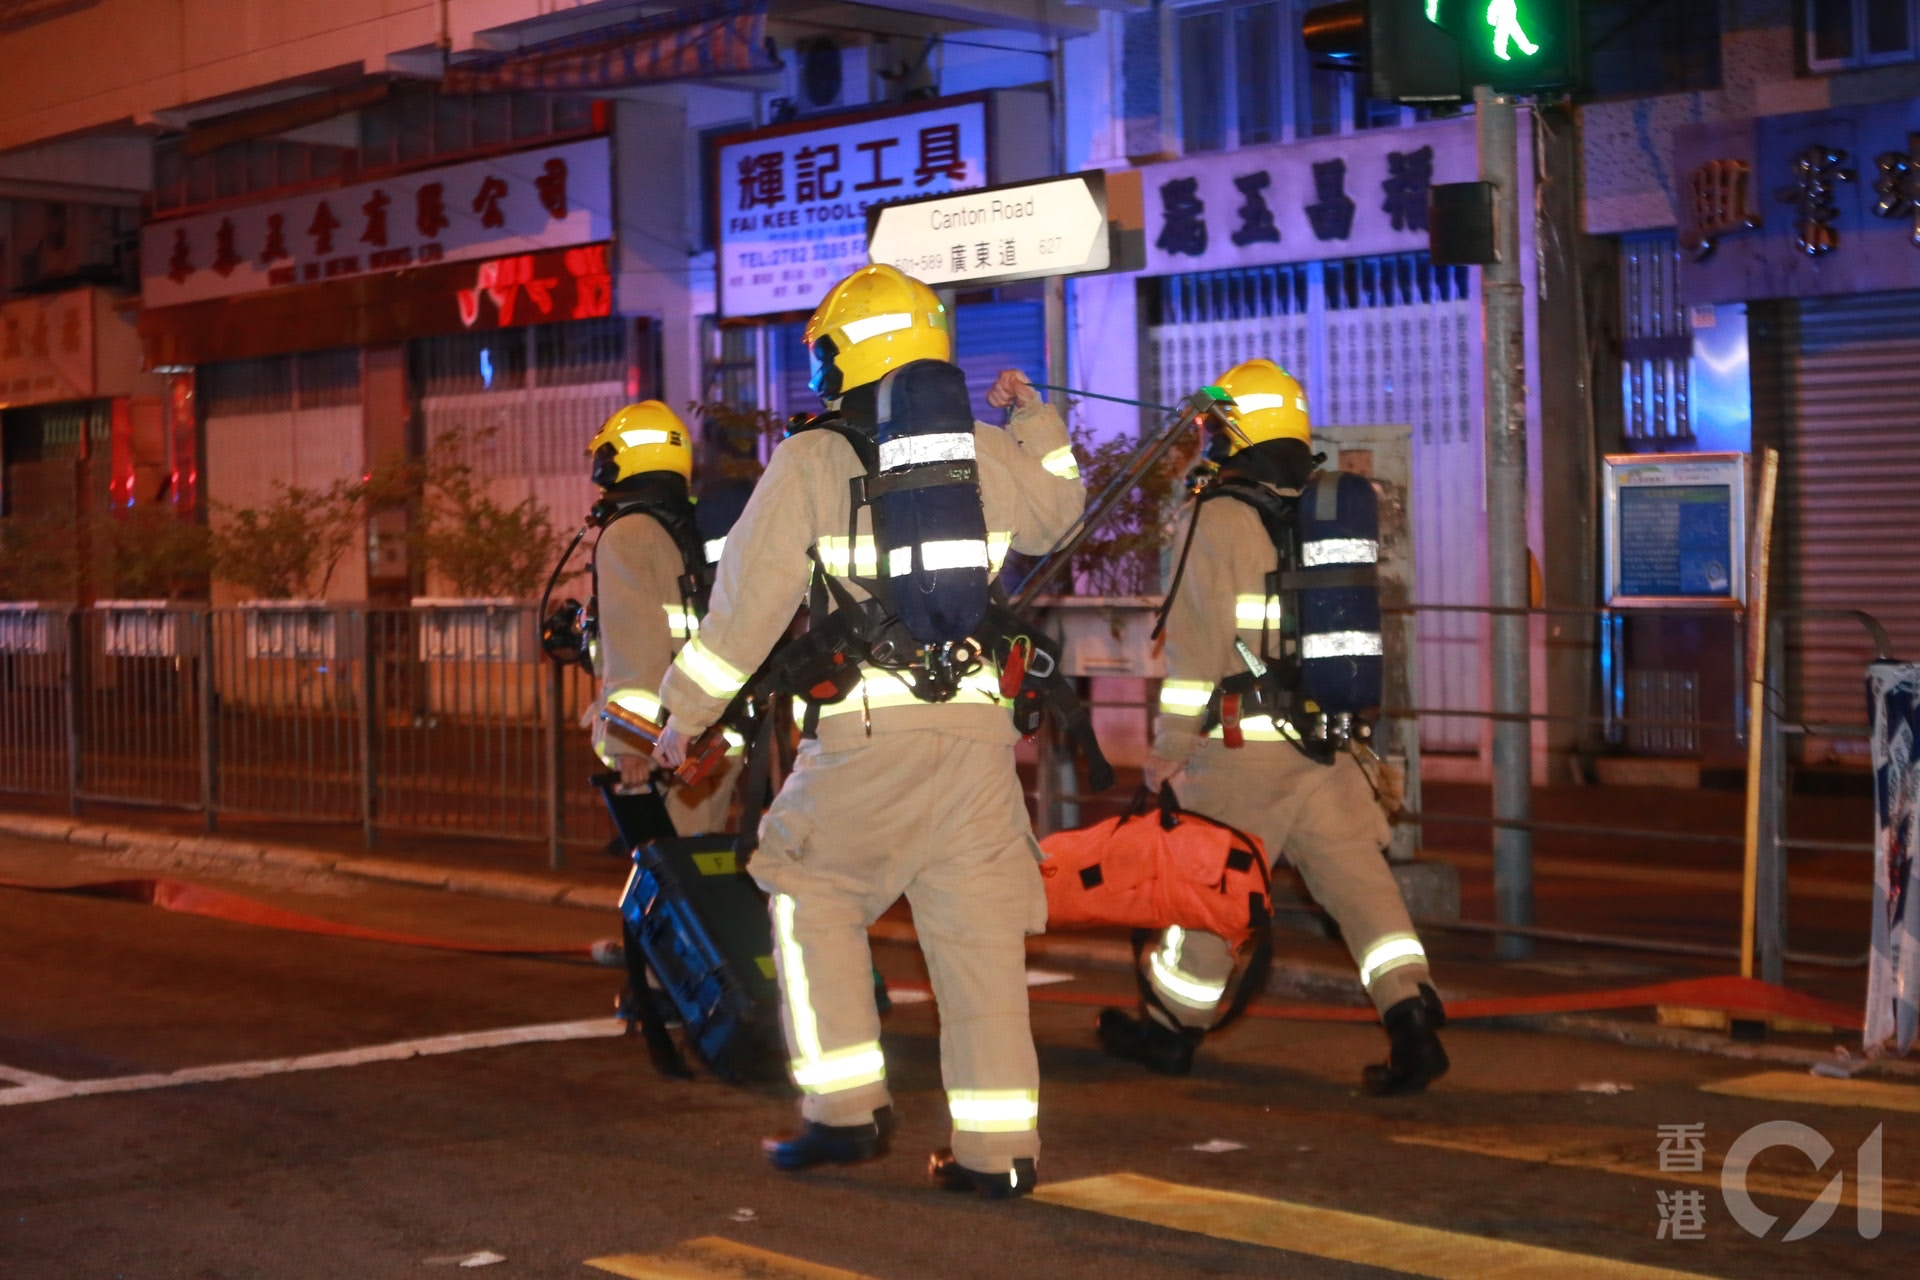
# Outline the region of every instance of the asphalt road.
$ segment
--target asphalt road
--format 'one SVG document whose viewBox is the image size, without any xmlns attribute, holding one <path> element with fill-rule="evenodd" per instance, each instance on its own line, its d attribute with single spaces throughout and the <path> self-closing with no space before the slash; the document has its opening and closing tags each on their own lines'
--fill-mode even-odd
<svg viewBox="0 0 1920 1280">
<path fill-rule="evenodd" d="M 1092 1045 L 1087 1005 L 1035 1003 L 1044 1078 L 1042 1200 L 992 1204 L 931 1189 L 923 1159 L 946 1133 L 932 1006 L 906 1003 L 889 1016 L 884 1039 L 902 1127 L 889 1158 L 853 1169 L 786 1177 L 765 1169 L 756 1142 L 792 1121 L 786 1093 L 657 1079 L 634 1042 L 599 1034 L 618 980 L 585 963 L 489 958 L 283 933 L 115 902 L 0 891 L 0 1276 L 55 1280 L 101 1277 L 372 1277 L 457 1274 L 455 1259 L 500 1255 L 483 1272 L 497 1277 L 1051 1277 L 1092 1280 L 1200 1276 L 1885 1276 L 1912 1264 L 1920 1233 L 1919 1085 L 1865 1107 L 1723 1095 L 1700 1086 L 1756 1075 L 1756 1064 L 1493 1029 L 1451 1028 L 1455 1073 L 1423 1099 L 1378 1101 L 1357 1093 L 1358 1069 L 1383 1047 L 1374 1027 L 1251 1020 L 1207 1046 L 1195 1076 L 1170 1082 L 1103 1059 Z M 586 940 L 609 929 L 584 912 L 543 914 L 400 888 L 364 888 L 306 904 L 335 918 L 406 919 L 415 931 Z M 67 1084 L 513 1028 L 581 1023 L 580 1038 L 486 1048 L 83 1096 L 60 1096 Z M 1781 1219 L 1759 1240 L 1731 1217 L 1717 1174 L 1730 1145 L 1754 1124 L 1781 1119 L 1812 1126 L 1838 1149 L 1817 1175 L 1809 1158 L 1777 1147 L 1754 1163 L 1755 1204 Z M 1877 1239 L 1858 1234 L 1855 1151 L 1880 1126 L 1886 1207 Z M 1703 1124 L 1701 1173 L 1659 1167 L 1660 1125 Z M 1701 1192 L 1704 1240 L 1660 1239 L 1661 1197 Z M 1779 1239 L 1841 1169 L 1845 1202 L 1816 1236 L 1790 1245 Z M 1080 973 L 1039 993 L 1120 990 L 1115 974 Z M 888 977 L 909 983 L 922 975 L 910 950 L 877 949 Z M 295 904 L 308 887 L 279 887 L 278 901 Z"/>
</svg>

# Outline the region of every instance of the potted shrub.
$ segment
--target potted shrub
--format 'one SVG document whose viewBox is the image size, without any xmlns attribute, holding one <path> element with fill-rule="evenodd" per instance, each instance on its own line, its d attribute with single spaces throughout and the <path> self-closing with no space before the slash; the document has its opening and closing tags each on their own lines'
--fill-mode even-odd
<svg viewBox="0 0 1920 1280">
<path fill-rule="evenodd" d="M 48 654 L 55 645 L 53 618 L 76 598 L 78 558 L 73 529 L 51 521 L 14 517 L 0 518 L 0 654 Z"/>
<path fill-rule="evenodd" d="M 240 588 L 248 596 L 239 604 L 245 619 L 246 656 L 250 659 L 333 660 L 338 649 L 336 617 L 324 598 L 337 562 L 349 550 L 362 519 L 357 485 L 339 481 L 324 491 L 282 485 L 274 501 L 262 507 L 231 510 L 211 541 L 216 576 Z"/>
<path fill-rule="evenodd" d="M 418 484 L 412 540 L 426 566 L 450 587 L 453 595 L 416 597 L 412 603 L 421 610 L 420 655 L 423 660 L 518 661 L 531 631 L 529 602 L 552 569 L 560 545 L 550 517 L 534 496 L 507 507 L 487 493 L 471 465 L 457 459 L 456 443 L 445 436 L 435 443 L 431 462 L 404 473 L 368 481 L 376 490 L 376 501 L 390 501 L 408 483 Z"/>
<path fill-rule="evenodd" d="M 95 602 L 101 616 L 102 653 L 116 657 L 182 657 L 192 653 L 193 631 L 179 627 L 179 602 L 204 592 L 213 564 L 211 533 L 204 524 L 181 516 L 162 503 L 113 511 L 93 521 L 94 547 L 103 557 L 110 596 Z"/>
</svg>

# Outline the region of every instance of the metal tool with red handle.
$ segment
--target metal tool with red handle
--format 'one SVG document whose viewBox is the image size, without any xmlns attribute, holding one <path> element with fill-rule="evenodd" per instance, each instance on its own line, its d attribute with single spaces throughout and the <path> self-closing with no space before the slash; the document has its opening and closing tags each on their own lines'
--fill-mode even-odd
<svg viewBox="0 0 1920 1280">
<path fill-rule="evenodd" d="M 728 745 L 723 731 L 716 725 L 700 736 L 689 748 L 686 759 L 673 773 L 674 779 L 687 786 L 696 786 L 706 779 L 725 757 Z M 609 704 L 601 710 L 601 717 L 615 733 L 646 747 L 650 753 L 656 748 L 664 731 L 661 726 L 617 704 Z"/>
</svg>

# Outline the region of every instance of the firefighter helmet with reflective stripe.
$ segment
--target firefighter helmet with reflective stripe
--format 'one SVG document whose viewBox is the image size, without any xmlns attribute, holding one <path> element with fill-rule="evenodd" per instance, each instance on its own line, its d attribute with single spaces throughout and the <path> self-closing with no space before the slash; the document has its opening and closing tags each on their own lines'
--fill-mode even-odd
<svg viewBox="0 0 1920 1280">
<path fill-rule="evenodd" d="M 1233 451 L 1274 439 L 1291 439 L 1307 442 L 1310 438 L 1310 423 L 1306 397 L 1299 381 L 1269 358 L 1254 358 L 1236 365 L 1221 376 L 1216 384 L 1234 400 L 1243 438 L 1236 437 L 1230 446 Z"/>
<path fill-rule="evenodd" d="M 606 489 L 641 474 L 658 471 L 669 472 L 690 480 L 692 468 L 691 436 L 686 426 L 667 405 L 656 399 L 625 406 L 610 417 L 586 447 L 593 460 L 592 481 Z"/>
<path fill-rule="evenodd" d="M 947 310 L 930 288 L 889 265 L 877 264 L 861 268 L 833 286 L 806 325 L 804 337 L 814 367 L 810 387 L 825 400 L 835 400 L 849 390 L 877 381 L 894 368 L 922 359 L 949 361 L 953 352 Z"/>
</svg>

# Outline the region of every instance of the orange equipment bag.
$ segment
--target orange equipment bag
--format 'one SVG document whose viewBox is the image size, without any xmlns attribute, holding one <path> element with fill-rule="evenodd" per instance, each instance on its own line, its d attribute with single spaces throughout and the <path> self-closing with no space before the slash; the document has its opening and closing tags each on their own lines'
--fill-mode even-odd
<svg viewBox="0 0 1920 1280">
<path fill-rule="evenodd" d="M 1197 813 L 1181 809 L 1170 786 L 1161 787 L 1156 813 L 1148 813 L 1153 795 L 1142 786 L 1127 814 L 1088 827 L 1055 833 L 1039 843 L 1045 856 L 1040 866 L 1048 903 L 1050 928 L 1118 926 L 1158 930 L 1173 925 L 1215 933 L 1235 945 L 1267 931 L 1271 913 L 1270 872 L 1261 840 Z"/>
</svg>

